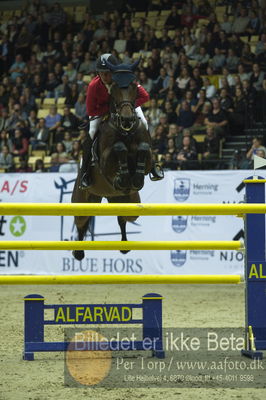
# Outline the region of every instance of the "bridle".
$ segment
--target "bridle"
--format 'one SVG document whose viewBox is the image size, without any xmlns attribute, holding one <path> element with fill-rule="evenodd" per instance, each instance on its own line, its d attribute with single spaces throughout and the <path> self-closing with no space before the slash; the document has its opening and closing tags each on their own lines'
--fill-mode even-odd
<svg viewBox="0 0 266 400">
<path fill-rule="evenodd" d="M 135 109 L 135 107 L 133 103 L 129 101 L 122 101 L 117 104 L 113 101 L 114 109 L 115 111 L 111 113 L 111 120 L 113 124 L 117 129 L 121 130 L 121 134 L 125 136 L 129 135 L 130 134 L 134 134 L 133 128 L 134 128 L 138 121 L 137 115 Z M 131 122 L 129 126 L 125 126 L 125 119 L 121 115 L 122 108 L 126 106 L 131 108 L 130 109 L 132 114 L 131 118 L 127 120 L 127 122 Z"/>
<path fill-rule="evenodd" d="M 117 104 L 114 98 L 111 94 L 111 87 L 109 93 L 112 99 L 111 104 L 112 102 L 111 117 L 111 122 L 119 131 L 120 129 L 121 134 L 126 136 L 135 133 L 133 129 L 139 122 L 135 109 L 135 101 L 122 101 Z M 120 89 L 124 88 L 128 88 L 134 82 L 136 78 L 134 72 L 140 62 L 141 58 L 140 58 L 131 65 L 123 64 L 114 65 L 107 60 L 109 59 L 105 59 L 105 64 L 108 69 L 112 72 L 112 79 L 117 85 Z M 125 117 L 121 116 L 123 107 L 129 107 L 131 111 L 131 117 Z"/>
<path fill-rule="evenodd" d="M 111 94 L 111 89 L 110 87 L 109 91 L 112 101 L 112 107 L 113 111 L 111 111 L 110 117 L 112 125 L 119 131 L 124 136 L 132 135 L 136 132 L 135 131 L 134 129 L 139 121 L 136 113 L 135 106 L 135 101 L 123 100 L 118 103 L 116 103 L 114 98 Z M 122 115 L 122 111 L 123 107 L 129 107 L 131 112 L 131 118 L 123 118 Z"/>
</svg>

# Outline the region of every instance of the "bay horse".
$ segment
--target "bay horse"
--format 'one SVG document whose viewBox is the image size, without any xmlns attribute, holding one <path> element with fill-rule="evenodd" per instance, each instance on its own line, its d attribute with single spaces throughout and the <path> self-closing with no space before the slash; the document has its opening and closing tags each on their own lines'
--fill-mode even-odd
<svg viewBox="0 0 266 400">
<path fill-rule="evenodd" d="M 137 95 L 137 87 L 134 72 L 140 60 L 131 65 L 121 64 L 115 66 L 107 62 L 108 67 L 112 72 L 112 83 L 109 89 L 110 99 L 110 112 L 100 124 L 96 140 L 93 145 L 94 153 L 94 165 L 89 168 L 93 184 L 85 190 L 79 188 L 81 176 L 79 169 L 73 192 L 71 201 L 81 203 L 100 203 L 104 197 L 111 203 L 140 203 L 139 190 L 144 186 L 144 177 L 150 172 L 152 165 L 151 140 L 149 133 L 143 123 L 137 116 L 135 110 L 135 103 Z M 78 232 L 78 240 L 82 241 L 90 225 L 91 216 L 76 216 L 74 221 Z M 126 229 L 126 223 L 135 221 L 138 216 L 117 216 L 120 229 L 122 242 L 127 240 Z M 85 255 L 84 250 L 75 250 L 72 255 L 78 260 L 82 260 Z M 120 251 L 125 254 L 129 251 Z"/>
</svg>

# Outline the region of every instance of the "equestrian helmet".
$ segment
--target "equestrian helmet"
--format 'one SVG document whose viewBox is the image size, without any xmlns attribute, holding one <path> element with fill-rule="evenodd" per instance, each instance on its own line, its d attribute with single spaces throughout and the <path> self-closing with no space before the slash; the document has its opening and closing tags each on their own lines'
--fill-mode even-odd
<svg viewBox="0 0 266 400">
<path fill-rule="evenodd" d="M 97 59 L 96 64 L 96 70 L 100 72 L 102 71 L 104 71 L 102 72 L 111 70 L 107 67 L 106 63 L 106 60 L 110 63 L 117 66 L 118 62 L 117 58 L 110 53 L 107 53 L 102 55 Z"/>
</svg>

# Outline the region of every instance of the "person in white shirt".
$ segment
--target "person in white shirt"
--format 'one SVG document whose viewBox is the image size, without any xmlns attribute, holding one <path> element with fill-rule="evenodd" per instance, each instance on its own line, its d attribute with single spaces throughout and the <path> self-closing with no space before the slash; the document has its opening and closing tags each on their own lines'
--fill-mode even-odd
<svg viewBox="0 0 266 400">
<path fill-rule="evenodd" d="M 234 76 L 230 74 L 228 68 L 226 67 L 225 66 L 222 70 L 222 76 L 219 77 L 219 88 L 223 87 L 222 81 L 224 77 L 225 79 L 226 77 L 229 87 L 235 86 L 235 81 Z"/>
<path fill-rule="evenodd" d="M 206 94 L 206 98 L 211 99 L 215 96 L 217 91 L 214 85 L 211 84 L 209 79 L 210 78 L 206 77 L 203 80 L 203 84 L 205 85 L 201 88 L 205 90 Z"/>
</svg>

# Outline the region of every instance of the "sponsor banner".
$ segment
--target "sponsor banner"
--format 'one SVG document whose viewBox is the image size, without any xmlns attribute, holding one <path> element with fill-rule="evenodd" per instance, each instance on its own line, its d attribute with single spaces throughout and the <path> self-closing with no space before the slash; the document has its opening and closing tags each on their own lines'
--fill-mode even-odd
<svg viewBox="0 0 266 400">
<path fill-rule="evenodd" d="M 70 251 L 0 251 L 0 273 L 7 274 L 151 274 L 231 274 L 242 273 L 244 258 L 242 252 L 230 251 L 132 251 L 124 255 L 117 251 L 86 251 L 86 257 L 80 262 L 75 260 Z M 235 203 L 244 201 L 244 188 L 243 179 L 252 175 L 252 171 L 167 171 L 164 181 L 152 182 L 147 177 L 140 199 L 145 203 Z M 127 224 L 128 240 L 238 240 L 244 238 L 243 219 L 232 216 L 177 216 L 160 216 L 140 217 L 135 222 Z M 0 178 L 0 202 L 38 202 L 70 203 L 76 174 L 59 173 L 29 174 L 2 174 Z M 39 216 L 0 216 L 0 240 L 75 240 L 77 236 L 73 217 Z M 93 218 L 86 240 L 121 240 L 120 230 L 115 217 L 101 216 Z"/>
</svg>

